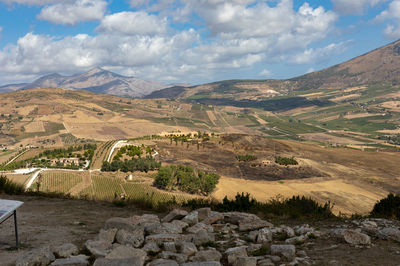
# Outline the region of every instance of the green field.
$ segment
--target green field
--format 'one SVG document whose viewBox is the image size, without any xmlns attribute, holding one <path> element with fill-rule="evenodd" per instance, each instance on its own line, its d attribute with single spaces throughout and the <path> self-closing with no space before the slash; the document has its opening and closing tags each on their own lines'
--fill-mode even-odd
<svg viewBox="0 0 400 266">
<path fill-rule="evenodd" d="M 49 172 L 47 171 L 42 173 L 42 177 L 40 185 L 40 191 L 48 193 L 62 193 L 67 194 L 71 188 L 78 184 L 78 183 L 82 182 L 82 176 L 78 174 L 71 172 L 52 172 L 54 171 Z"/>
</svg>

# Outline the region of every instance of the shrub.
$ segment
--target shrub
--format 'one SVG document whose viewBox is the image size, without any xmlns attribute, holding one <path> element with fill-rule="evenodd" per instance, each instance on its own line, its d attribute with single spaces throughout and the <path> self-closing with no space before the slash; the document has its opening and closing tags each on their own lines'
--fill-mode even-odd
<svg viewBox="0 0 400 266">
<path fill-rule="evenodd" d="M 372 211 L 371 212 L 371 216 L 375 217 L 388 218 L 396 219 L 400 219 L 400 196 L 390 193 L 386 198 L 382 199 L 375 204 Z"/>
<path fill-rule="evenodd" d="M 250 193 L 238 193 L 233 200 L 229 200 L 226 196 L 221 203 L 212 199 L 193 199 L 188 201 L 183 204 L 184 207 L 188 207 L 194 209 L 205 207 L 210 207 L 216 211 L 241 211 L 253 213 L 271 217 L 286 217 L 292 219 L 307 218 L 326 219 L 335 217 L 332 211 L 332 205 L 328 202 L 324 204 L 320 204 L 312 199 L 304 197 L 296 196 L 286 199 L 280 199 L 278 198 L 270 200 L 266 202 L 260 202 L 251 197 Z"/>
<path fill-rule="evenodd" d="M 0 178 L 0 193 L 4 193 L 12 195 L 13 194 L 22 194 L 24 191 L 25 190 L 23 185 L 21 184 L 16 183 L 10 180 L 5 176 L 1 175 Z"/>
<path fill-rule="evenodd" d="M 287 166 L 288 165 L 298 165 L 298 163 L 294 158 L 294 157 L 289 158 L 287 157 L 281 157 L 277 156 L 279 157 L 275 157 L 275 163 L 279 163 L 278 164 Z"/>
<path fill-rule="evenodd" d="M 188 166 L 180 165 L 175 166 L 169 166 L 161 167 L 158 173 L 155 178 L 154 185 L 159 188 L 164 189 L 170 190 L 176 188 L 182 191 L 194 194 L 195 193 L 200 193 L 206 195 L 213 191 L 215 187 L 219 180 L 219 175 L 199 170 L 195 171 L 192 167 Z"/>
<path fill-rule="evenodd" d="M 252 161 L 257 159 L 257 157 L 253 155 L 245 154 L 247 155 L 236 155 L 236 159 L 239 161 L 242 161 L 247 162 Z"/>
</svg>

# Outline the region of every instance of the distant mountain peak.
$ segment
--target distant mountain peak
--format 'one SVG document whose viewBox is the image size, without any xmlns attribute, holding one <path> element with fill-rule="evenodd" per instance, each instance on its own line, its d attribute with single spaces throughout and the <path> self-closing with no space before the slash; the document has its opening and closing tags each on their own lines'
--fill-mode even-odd
<svg viewBox="0 0 400 266">
<path fill-rule="evenodd" d="M 92 75 L 95 74 L 102 72 L 109 72 L 105 70 L 100 67 L 96 67 L 91 69 L 85 73 L 84 74 Z"/>
<path fill-rule="evenodd" d="M 0 91 L 12 91 L 22 89 L 45 88 L 60 88 L 71 89 L 86 90 L 98 93 L 108 94 L 120 96 L 137 97 L 143 97 L 157 90 L 163 89 L 170 86 L 158 82 L 141 80 L 141 79 L 130 77 L 126 77 L 112 72 L 99 67 L 95 67 L 84 73 L 71 76 L 63 76 L 57 73 L 50 74 L 37 79 L 31 83 L 25 84 L 18 84 L 2 86 Z"/>
</svg>

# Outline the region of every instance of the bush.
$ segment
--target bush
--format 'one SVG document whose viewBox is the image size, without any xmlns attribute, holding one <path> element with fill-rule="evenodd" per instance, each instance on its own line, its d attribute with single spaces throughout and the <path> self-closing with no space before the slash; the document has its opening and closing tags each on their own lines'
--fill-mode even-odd
<svg viewBox="0 0 400 266">
<path fill-rule="evenodd" d="M 18 194 L 22 194 L 24 191 L 25 190 L 23 185 L 21 184 L 16 183 L 10 180 L 5 176 L 1 175 L 0 178 L 0 193 L 11 194 L 9 195 Z"/>
<path fill-rule="evenodd" d="M 219 180 L 219 175 L 198 170 L 196 171 L 190 166 L 179 165 L 177 166 L 169 166 L 161 167 L 156 177 L 155 176 L 154 186 L 162 189 L 171 190 L 175 188 L 179 189 L 179 190 L 194 194 L 195 193 L 199 193 L 207 195 L 214 190 L 215 187 Z"/>
<path fill-rule="evenodd" d="M 253 198 L 249 193 L 238 193 L 235 197 L 235 199 L 229 200 L 226 196 L 221 203 L 215 200 L 201 199 L 195 199 L 189 200 L 183 204 L 184 207 L 188 207 L 194 209 L 205 207 L 210 207 L 214 210 L 223 212 L 228 211 L 235 211 L 248 212 L 258 214 L 262 214 L 269 217 L 286 217 L 292 219 L 307 218 L 326 219 L 335 217 L 332 211 L 332 205 L 328 202 L 322 205 L 310 198 L 296 196 L 286 199 L 273 199 L 266 202 L 259 202 Z"/>
<path fill-rule="evenodd" d="M 257 158 L 256 156 L 247 154 L 248 155 L 236 155 L 236 159 L 239 161 L 249 162 L 250 161 L 256 160 Z"/>
<path fill-rule="evenodd" d="M 132 172 L 136 171 L 147 172 L 151 170 L 156 170 L 160 168 L 161 164 L 161 163 L 156 161 L 153 157 L 149 156 L 148 156 L 144 158 L 134 158 L 130 160 L 123 161 L 117 160 L 114 159 L 112 163 L 107 162 L 105 161 L 102 166 L 101 171 L 112 172 L 114 172 L 120 170 L 123 172 Z"/>
<path fill-rule="evenodd" d="M 386 218 L 396 219 L 400 219 L 400 196 L 390 193 L 386 198 L 382 199 L 374 205 L 373 209 L 371 212 L 371 216 L 375 217 Z"/>
<path fill-rule="evenodd" d="M 275 163 L 279 163 L 278 164 L 287 166 L 288 165 L 298 165 L 298 163 L 294 158 L 294 157 L 289 158 L 287 157 L 281 157 L 277 156 L 279 157 L 275 157 Z"/>
</svg>

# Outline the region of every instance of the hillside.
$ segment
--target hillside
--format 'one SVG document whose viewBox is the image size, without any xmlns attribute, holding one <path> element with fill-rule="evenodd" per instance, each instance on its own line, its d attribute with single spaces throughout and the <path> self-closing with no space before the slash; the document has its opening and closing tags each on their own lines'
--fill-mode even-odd
<svg viewBox="0 0 400 266">
<path fill-rule="evenodd" d="M 324 94 L 328 94 L 331 89 L 342 89 L 359 86 L 365 86 L 389 84 L 394 86 L 400 83 L 400 40 L 335 66 L 316 72 L 286 80 L 234 80 L 218 82 L 185 88 L 165 88 L 160 91 L 156 91 L 145 98 L 174 98 L 178 97 L 187 100 L 209 103 L 249 107 L 260 106 L 273 111 L 278 111 L 283 108 L 270 107 L 271 103 L 266 101 L 269 99 L 278 97 L 301 96 L 301 91 L 310 90 Z M 305 107 L 317 104 L 304 101 L 291 106 L 294 107 Z"/>
<path fill-rule="evenodd" d="M 71 76 L 63 76 L 56 73 L 41 77 L 31 83 L 25 84 L 17 84 L 7 85 L 0 87 L 0 91 L 6 92 L 7 91 L 13 91 L 22 89 L 43 88 L 54 88 L 75 89 L 91 91 L 93 92 L 113 95 L 135 97 L 142 97 L 149 94 L 154 91 L 167 87 L 168 86 L 158 82 L 147 81 L 132 77 L 127 77 L 99 68 L 95 68 L 85 73 Z"/>
</svg>

